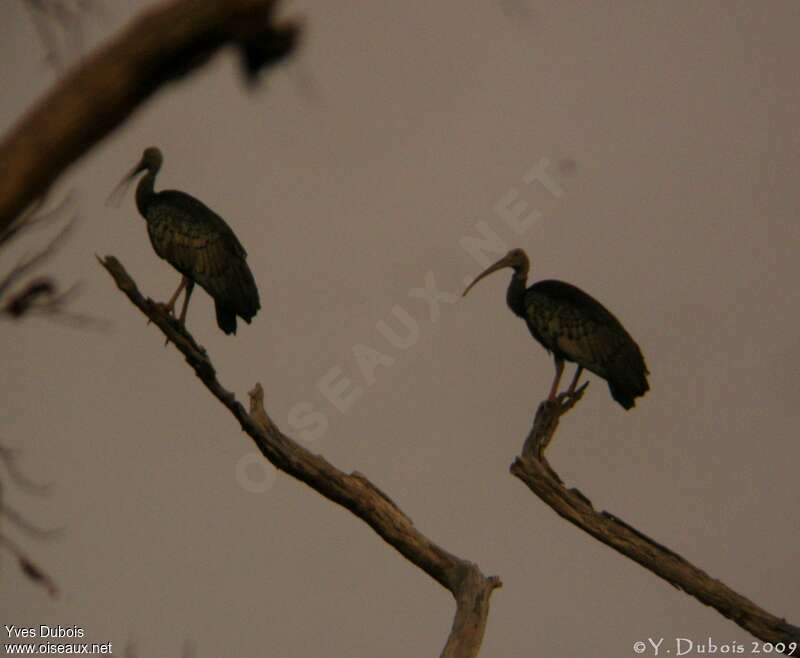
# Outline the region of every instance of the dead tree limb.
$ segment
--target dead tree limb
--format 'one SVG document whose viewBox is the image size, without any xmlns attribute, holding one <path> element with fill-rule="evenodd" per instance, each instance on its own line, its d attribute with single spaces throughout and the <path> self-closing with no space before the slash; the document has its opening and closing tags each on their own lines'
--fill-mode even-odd
<svg viewBox="0 0 800 658">
<path fill-rule="evenodd" d="M 546 504 L 562 517 L 603 543 L 631 559 L 676 587 L 716 610 L 759 639 L 776 644 L 782 643 L 786 649 L 784 653 L 791 654 L 790 644 L 800 645 L 800 629 L 767 612 L 746 598 L 691 564 L 684 558 L 634 528 L 609 512 L 595 510 L 588 498 L 575 488 L 567 489 L 558 475 L 550 466 L 543 454 L 556 431 L 560 417 L 578 401 L 562 397 L 559 401 L 545 401 L 539 405 L 532 428 L 523 447 L 522 456 L 516 458 L 510 468 L 512 474 L 519 478 Z"/>
<path fill-rule="evenodd" d="M 457 604 L 456 614 L 448 640 L 441 656 L 445 658 L 473 658 L 478 655 L 487 620 L 491 591 L 501 586 L 500 578 L 484 576 L 477 565 L 447 552 L 416 529 L 411 521 L 390 498 L 364 476 L 356 472 L 349 474 L 342 472 L 320 456 L 310 452 L 285 435 L 269 417 L 263 407 L 263 390 L 259 383 L 250 393 L 250 410 L 249 414 L 232 393 L 224 388 L 217 378 L 215 369 L 207 353 L 176 320 L 164 312 L 159 304 L 142 296 L 134 282 L 116 258 L 108 256 L 99 261 L 113 278 L 119 288 L 139 310 L 158 326 L 168 339 L 183 355 L 207 389 L 229 410 L 265 457 L 277 468 L 306 484 L 330 500 L 347 509 L 367 523 L 377 534 L 407 559 L 428 574 L 453 594 Z"/>
<path fill-rule="evenodd" d="M 30 204 L 45 192 L 64 170 L 92 146 L 119 125 L 144 101 L 160 87 L 191 72 L 204 64 L 224 45 L 233 44 L 239 49 L 246 74 L 250 80 L 261 70 L 281 60 L 295 48 L 300 29 L 297 22 L 277 22 L 274 16 L 279 0 L 174 0 L 146 11 L 107 45 L 98 49 L 60 81 L 0 142 L 0 233 Z"/>
</svg>

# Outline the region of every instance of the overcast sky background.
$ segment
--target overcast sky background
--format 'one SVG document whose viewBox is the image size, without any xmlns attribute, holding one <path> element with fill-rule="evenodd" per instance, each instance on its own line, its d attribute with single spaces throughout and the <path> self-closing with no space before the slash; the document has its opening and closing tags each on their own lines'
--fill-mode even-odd
<svg viewBox="0 0 800 658">
<path fill-rule="evenodd" d="M 496 274 L 432 318 L 426 301 L 408 294 L 432 277 L 437 289 L 455 294 L 484 265 L 465 249 L 463 240 L 489 230 L 505 248 L 523 246 L 532 260 L 531 279 L 558 278 L 576 284 L 609 306 L 639 343 L 652 373 L 650 393 L 629 413 L 613 402 L 603 381 L 594 378 L 582 403 L 564 419 L 548 457 L 566 483 L 773 613 L 800 623 L 797 510 L 800 412 L 798 313 L 800 161 L 799 3 L 795 2 L 489 2 L 383 3 L 306 1 L 287 3 L 285 14 L 303 13 L 308 25 L 302 53 L 252 94 L 243 89 L 237 58 L 227 51 L 192 77 L 160 92 L 66 174 L 54 194 L 79 194 L 81 224 L 46 271 L 83 286 L 71 309 L 109 322 L 107 329 L 76 329 L 38 318 L 1 325 L 0 437 L 24 450 L 24 469 L 52 485 L 52 496 L 36 500 L 10 489 L 5 500 L 40 525 L 66 529 L 56 541 L 20 540 L 62 589 L 55 601 L 24 578 L 9 557 L 2 558 L 0 624 L 82 626 L 89 642 L 137 642 L 140 657 L 178 655 L 185 639 L 195 643 L 198 656 L 390 658 L 439 655 L 455 611 L 451 595 L 380 540 L 365 524 L 298 482 L 253 463 L 253 444 L 98 265 L 93 254 L 116 254 L 147 296 L 167 300 L 180 276 L 153 253 L 131 193 L 119 209 L 103 202 L 148 145 L 159 145 L 166 159 L 156 186 L 193 193 L 225 218 L 246 247 L 262 298 L 262 312 L 233 338 L 217 330 L 211 300 L 198 288 L 189 310 L 188 327 L 214 360 L 221 382 L 245 402 L 255 381 L 263 383 L 268 411 L 284 430 L 346 471 L 357 469 L 388 493 L 432 540 L 504 581 L 493 596 L 482 656 L 626 657 L 637 639 L 681 637 L 750 646 L 751 637 L 731 622 L 564 522 L 507 472 L 553 375 L 551 360 L 504 305 L 508 273 Z M 0 2 L 0 125 L 5 131 L 55 80 L 20 2 Z M 98 45 L 148 2 L 107 2 L 107 18 L 89 23 L 86 46 Z M 396 305 L 418 326 L 419 338 L 405 350 L 390 344 L 377 326 L 382 321 L 402 334 Z M 495 209 L 511 199 L 541 216 L 518 234 Z M 328 426 L 304 436 L 288 418 L 301 402 L 312 406 Z M 349 379 L 352 404 L 342 413 L 323 393 L 325 378 Z M 358 344 L 386 355 L 369 382 L 353 355 Z M 545 158 L 561 194 L 523 177 Z M 4 254 L 4 270 L 19 255 Z"/>
</svg>

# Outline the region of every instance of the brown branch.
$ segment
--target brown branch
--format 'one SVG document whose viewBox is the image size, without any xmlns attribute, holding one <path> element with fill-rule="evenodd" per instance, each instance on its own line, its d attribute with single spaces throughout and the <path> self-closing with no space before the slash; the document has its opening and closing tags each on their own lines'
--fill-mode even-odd
<svg viewBox="0 0 800 658">
<path fill-rule="evenodd" d="M 217 379 L 215 369 L 205 350 L 170 316 L 153 300 L 144 298 L 120 263 L 112 256 L 99 261 L 134 305 L 162 330 L 169 341 L 175 345 L 209 391 L 229 410 L 265 457 L 277 468 L 303 482 L 330 500 L 344 507 L 363 520 L 382 538 L 411 562 L 427 573 L 453 594 L 457 604 L 457 610 L 449 638 L 441 656 L 448 658 L 474 657 L 478 655 L 487 619 L 491 592 L 502 585 L 498 577 L 485 577 L 477 566 L 448 552 L 423 535 L 389 497 L 359 473 L 345 474 L 320 456 L 310 452 L 282 433 L 266 413 L 263 406 L 263 390 L 259 384 L 250 392 L 250 413 L 246 411 L 233 394 L 224 388 Z"/>
<path fill-rule="evenodd" d="M 295 48 L 300 29 L 297 22 L 276 23 L 274 16 L 278 0 L 174 0 L 146 11 L 110 43 L 96 51 L 57 84 L 3 139 L 0 150 L 0 234 L 28 204 L 44 193 L 68 166 L 120 124 L 157 89 L 203 65 L 222 45 L 233 44 L 239 48 L 245 72 L 251 80 L 260 70 L 281 60 Z"/>
<path fill-rule="evenodd" d="M 511 473 L 520 479 L 546 504 L 562 517 L 603 543 L 633 560 L 676 587 L 716 610 L 761 640 L 775 644 L 783 642 L 788 656 L 791 650 L 787 645 L 793 642 L 800 643 L 800 629 L 765 611 L 751 601 L 691 564 L 681 556 L 642 533 L 609 512 L 596 512 L 588 498 L 575 488 L 567 489 L 544 457 L 544 450 L 551 440 L 557 428 L 560 417 L 578 401 L 563 398 L 557 402 L 542 401 L 537 411 L 531 431 L 524 444 L 522 456 L 517 458 L 510 467 Z"/>
</svg>

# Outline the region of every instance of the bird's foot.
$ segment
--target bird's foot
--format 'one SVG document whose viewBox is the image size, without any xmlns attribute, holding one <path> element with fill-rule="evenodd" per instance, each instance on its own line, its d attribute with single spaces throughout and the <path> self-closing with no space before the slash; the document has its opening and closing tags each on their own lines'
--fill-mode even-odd
<svg viewBox="0 0 800 658">
<path fill-rule="evenodd" d="M 170 316 L 174 317 L 174 304 L 171 306 L 168 304 L 161 302 L 152 302 L 157 309 L 169 317 Z M 152 320 L 148 317 L 147 325 L 151 324 Z"/>
<path fill-rule="evenodd" d="M 183 322 L 175 316 L 174 302 L 172 303 L 155 302 L 155 306 L 163 313 L 173 320 L 175 324 L 178 324 L 182 330 L 183 328 Z M 164 344 L 165 348 L 172 341 L 167 337 Z M 148 326 L 153 320 L 148 319 Z"/>
<path fill-rule="evenodd" d="M 576 404 L 581 398 L 589 383 L 588 379 L 586 382 L 576 389 L 570 389 L 557 395 L 555 399 L 556 402 L 561 405 L 562 411 L 566 411 Z"/>
<path fill-rule="evenodd" d="M 185 333 L 185 325 L 183 319 L 175 317 L 173 312 L 172 316 L 174 320 L 174 323 L 181 332 Z M 164 347 L 168 346 L 171 341 L 168 336 L 165 340 Z"/>
<path fill-rule="evenodd" d="M 170 303 L 156 302 L 156 306 L 165 314 L 174 318 L 175 316 L 175 306 L 174 302 Z"/>
</svg>

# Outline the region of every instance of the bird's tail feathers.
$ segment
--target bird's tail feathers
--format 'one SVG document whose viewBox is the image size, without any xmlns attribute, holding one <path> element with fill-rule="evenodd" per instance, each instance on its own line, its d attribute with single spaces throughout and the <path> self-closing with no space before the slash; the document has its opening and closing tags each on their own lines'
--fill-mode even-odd
<svg viewBox="0 0 800 658">
<path fill-rule="evenodd" d="M 232 334 L 236 334 L 237 324 L 236 317 L 236 313 L 228 309 L 223 307 L 217 301 L 215 304 L 217 323 L 219 328 L 225 333 L 229 335 Z"/>
<path fill-rule="evenodd" d="M 640 353 L 628 355 L 628 359 L 621 359 L 608 378 L 609 387 L 612 398 L 627 410 L 635 406 L 635 398 L 642 396 L 650 389 L 647 379 L 648 370 Z"/>
<path fill-rule="evenodd" d="M 260 303 L 259 294 L 253 277 L 246 263 L 242 262 L 238 270 L 236 278 L 235 301 L 236 313 L 241 317 L 249 324 L 260 308 Z"/>
</svg>

